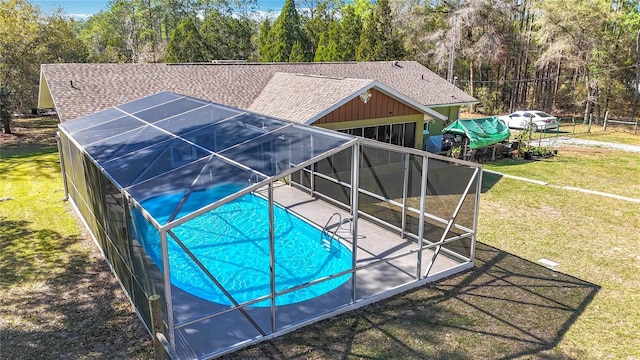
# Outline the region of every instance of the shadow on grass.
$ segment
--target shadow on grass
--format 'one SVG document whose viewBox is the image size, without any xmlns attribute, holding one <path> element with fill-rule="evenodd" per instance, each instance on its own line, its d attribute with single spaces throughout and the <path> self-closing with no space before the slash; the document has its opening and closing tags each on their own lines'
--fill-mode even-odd
<svg viewBox="0 0 640 360">
<path fill-rule="evenodd" d="M 13 125 L 26 128 L 37 129 L 39 128 L 46 129 L 56 128 L 59 121 L 58 117 L 54 116 L 43 116 L 39 117 L 16 118 L 11 121 Z"/>
<path fill-rule="evenodd" d="M 82 245 L 92 246 L 86 240 L 76 236 L 64 236 L 55 231 L 30 229 L 30 221 L 16 221 L 0 218 L 0 311 L 3 315 L 3 324 L 0 333 L 0 353 L 2 358 L 17 359 L 53 358 L 62 359 L 89 358 L 150 358 L 151 345 L 146 331 L 133 313 L 130 305 L 103 259 Z"/>
<path fill-rule="evenodd" d="M 25 153 L 21 150 L 17 150 L 17 154 L 9 150 L 3 150 L 0 156 L 0 172 L 3 181 L 19 181 L 25 179 L 25 172 L 29 172 L 29 176 L 40 178 L 46 178 L 50 179 L 54 177 L 60 177 L 60 162 L 58 157 L 46 158 L 38 157 L 41 155 L 56 153 L 58 149 L 53 148 L 45 150 L 33 152 Z M 28 168 L 23 166 L 28 163 Z"/>
<path fill-rule="evenodd" d="M 481 192 L 481 193 L 485 193 L 487 192 L 492 188 L 501 180 L 503 176 L 499 174 L 490 172 L 483 171 L 482 177 Z"/>
<path fill-rule="evenodd" d="M 21 144 L 19 145 L 10 145 L 2 146 L 0 153 L 0 159 L 10 159 L 14 158 L 18 159 L 45 154 L 54 153 L 58 151 L 56 144 Z"/>
<path fill-rule="evenodd" d="M 1 261 L 1 269 L 0 286 L 5 287 L 31 280 L 41 275 L 45 275 L 47 271 L 59 267 L 68 256 L 65 252 L 66 248 L 80 240 L 77 236 L 64 237 L 54 231 L 46 229 L 32 230 L 29 227 L 30 222 L 25 220 L 13 221 L 0 216 L 0 227 L 3 233 L 0 237 Z M 68 260 L 74 261 L 73 254 Z"/>
<path fill-rule="evenodd" d="M 383 359 L 468 359 L 476 358 L 509 359 L 532 356 L 550 359 L 566 359 L 580 357 L 581 354 L 565 354 L 555 348 L 572 325 L 584 311 L 599 290 L 599 286 L 549 269 L 498 249 L 478 243 L 476 258 L 476 266 L 473 270 L 403 294 L 350 313 L 314 324 L 273 341 L 262 343 L 227 356 L 238 359 L 257 358 L 333 358 L 337 359 L 358 358 Z"/>
<path fill-rule="evenodd" d="M 57 118 L 41 117 L 43 118 L 14 119 L 12 122 L 12 134 L 0 134 L 0 158 L 5 158 L 17 156 L 26 156 L 44 153 L 55 152 L 57 148 L 55 136 L 58 122 Z"/>
</svg>

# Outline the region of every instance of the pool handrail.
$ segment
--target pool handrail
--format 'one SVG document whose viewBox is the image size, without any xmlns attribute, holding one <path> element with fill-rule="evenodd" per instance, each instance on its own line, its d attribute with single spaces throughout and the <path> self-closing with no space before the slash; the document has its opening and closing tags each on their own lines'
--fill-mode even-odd
<svg viewBox="0 0 640 360">
<path fill-rule="evenodd" d="M 331 252 L 333 240 L 335 239 L 338 229 L 339 231 L 346 222 L 351 222 L 354 220 L 351 218 L 342 218 L 342 214 L 335 212 L 330 216 L 322 230 L 320 234 L 320 239 L 323 244 L 327 249 L 327 250 Z M 331 220 L 337 215 L 338 217 L 338 221 L 337 225 L 334 230 L 330 233 L 326 230 Z M 322 235 L 325 234 L 330 235 L 329 239 L 324 239 Z"/>
</svg>

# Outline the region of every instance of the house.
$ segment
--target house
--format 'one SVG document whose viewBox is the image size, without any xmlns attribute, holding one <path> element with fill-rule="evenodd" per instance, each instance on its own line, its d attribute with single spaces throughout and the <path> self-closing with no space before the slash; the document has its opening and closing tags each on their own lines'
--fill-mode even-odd
<svg viewBox="0 0 640 360">
<path fill-rule="evenodd" d="M 42 64 L 38 108 L 54 108 L 63 122 L 162 91 L 170 91 L 268 115 L 323 127 L 401 145 L 423 149 L 431 136 L 439 136 L 443 127 L 458 118 L 460 107 L 478 101 L 417 62 L 411 61 L 387 62 L 285 63 L 208 63 L 184 64 Z"/>
</svg>

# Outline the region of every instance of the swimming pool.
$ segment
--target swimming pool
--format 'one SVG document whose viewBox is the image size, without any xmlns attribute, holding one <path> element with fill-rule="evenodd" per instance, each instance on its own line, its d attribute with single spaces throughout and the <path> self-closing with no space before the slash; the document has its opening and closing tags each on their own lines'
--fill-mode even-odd
<svg viewBox="0 0 640 360">
<path fill-rule="evenodd" d="M 174 228 L 173 232 L 233 297 L 239 304 L 270 294 L 269 220 L 267 200 L 253 194 L 248 194 Z M 274 206 L 275 242 L 275 283 L 277 292 L 350 269 L 352 260 L 351 251 L 337 240 L 332 240 L 330 249 L 323 245 L 320 230 L 280 206 Z M 172 284 L 193 295 L 217 303 L 227 305 L 233 304 L 221 291 L 169 236 L 169 262 Z M 339 287 L 349 279 L 351 275 L 345 275 L 276 297 L 276 305 L 285 305 L 312 299 Z M 156 265 L 162 270 L 162 257 L 158 232 L 146 223 L 136 211 L 135 220 L 138 237 L 144 248 Z M 236 185 L 228 184 L 192 193 L 178 217 L 200 208 L 240 188 Z M 140 204 L 162 223 L 169 217 L 171 209 L 165 204 L 175 203 L 175 199 L 184 195 L 173 193 L 147 199 Z M 270 306 L 270 301 L 262 301 L 251 306 L 258 307 Z"/>
</svg>

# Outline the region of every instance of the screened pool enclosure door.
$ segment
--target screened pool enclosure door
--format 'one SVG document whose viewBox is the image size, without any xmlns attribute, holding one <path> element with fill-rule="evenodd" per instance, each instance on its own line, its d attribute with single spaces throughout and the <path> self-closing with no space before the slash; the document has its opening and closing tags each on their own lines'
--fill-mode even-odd
<svg viewBox="0 0 640 360">
<path fill-rule="evenodd" d="M 162 298 L 165 334 L 181 358 L 210 358 L 290 331 L 320 319 L 355 308 L 472 267 L 481 170 L 480 166 L 337 132 L 289 122 L 169 92 L 163 92 L 61 124 L 59 145 L 65 189 L 147 328 L 152 328 L 148 297 L 157 293 Z"/>
</svg>

